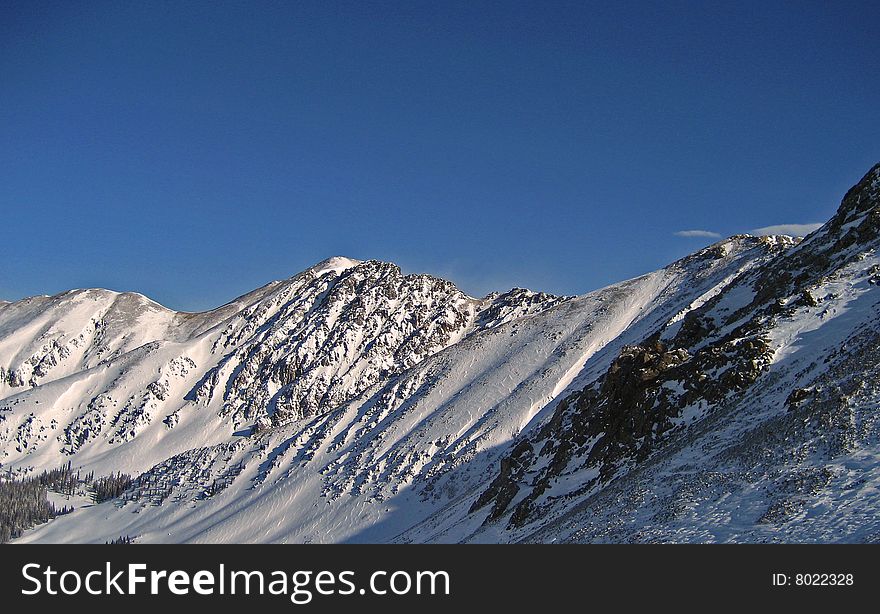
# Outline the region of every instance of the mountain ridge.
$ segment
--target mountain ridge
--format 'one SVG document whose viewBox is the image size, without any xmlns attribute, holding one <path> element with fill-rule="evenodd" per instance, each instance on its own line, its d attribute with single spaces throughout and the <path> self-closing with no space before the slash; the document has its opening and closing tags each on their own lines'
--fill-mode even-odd
<svg viewBox="0 0 880 614">
<path fill-rule="evenodd" d="M 328 257 L 287 278 L 273 280 L 215 307 L 197 311 L 181 310 L 170 307 L 143 293 L 132 290 L 115 290 L 103 287 L 94 287 L 72 288 L 53 294 L 40 294 L 25 296 L 19 299 L 0 299 L 0 304 L 8 305 L 41 299 L 53 299 L 80 292 L 102 292 L 117 295 L 129 295 L 142 298 L 161 307 L 165 310 L 184 315 L 198 315 L 207 314 L 242 301 L 250 296 L 291 280 L 309 271 L 322 268 L 333 269 L 326 264 L 336 261 L 348 261 L 354 263 L 348 267 L 367 262 L 376 262 L 398 266 L 393 262 L 376 259 L 360 260 L 337 255 Z M 736 233 L 719 239 L 695 252 L 683 256 L 680 260 L 688 258 L 705 250 L 716 249 L 732 240 L 741 239 L 791 240 L 800 241 L 805 236 L 782 234 L 768 234 Z M 464 293 L 473 300 L 485 300 L 515 291 L 525 291 L 551 295 L 551 293 L 519 286 L 515 286 L 506 291 L 494 290 L 481 297 Z M 406 275 L 431 277 L 437 279 L 443 279 L 457 286 L 456 282 L 428 272 L 413 272 Z M 602 289 L 595 288 L 584 293 Z"/>
<path fill-rule="evenodd" d="M 877 254 L 880 169 L 877 164 L 845 196 L 835 216 L 805 239 L 735 235 L 644 275 L 570 298 L 517 289 L 473 299 L 446 280 L 423 274 L 405 275 L 393 264 L 332 257 L 286 280 L 272 282 L 215 310 L 186 315 L 129 296 L 114 308 L 107 295 L 85 293 L 60 306 L 58 296 L 0 305 L 0 462 L 24 474 L 67 462 L 99 474 L 122 469 L 136 475 L 131 487 L 113 502 L 82 508 L 26 533 L 20 541 L 104 541 L 128 534 L 137 541 L 724 541 L 809 540 L 811 535 L 863 542 L 880 533 L 880 525 L 865 516 L 875 503 L 880 434 L 873 408 L 880 399 L 874 348 L 880 341 L 880 261 Z M 853 365 L 862 364 L 863 379 L 852 380 Z"/>
</svg>

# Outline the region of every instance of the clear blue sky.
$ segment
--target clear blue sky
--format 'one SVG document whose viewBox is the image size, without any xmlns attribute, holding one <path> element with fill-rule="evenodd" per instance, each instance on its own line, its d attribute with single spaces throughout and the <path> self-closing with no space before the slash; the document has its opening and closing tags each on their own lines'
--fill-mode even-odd
<svg viewBox="0 0 880 614">
<path fill-rule="evenodd" d="M 832 214 L 845 190 L 880 159 L 880 48 L 876 2 L 418 2 L 55 3 L 3 1 L 0 7 L 0 297 L 7 299 L 91 286 L 141 291 L 173 308 L 193 310 L 215 306 L 268 281 L 289 276 L 330 255 L 392 260 L 407 270 L 447 276 L 473 295 L 517 285 L 572 295 L 652 270 L 715 240 L 674 234 L 693 229 L 728 235 L 770 225 L 821 222 Z"/>
</svg>

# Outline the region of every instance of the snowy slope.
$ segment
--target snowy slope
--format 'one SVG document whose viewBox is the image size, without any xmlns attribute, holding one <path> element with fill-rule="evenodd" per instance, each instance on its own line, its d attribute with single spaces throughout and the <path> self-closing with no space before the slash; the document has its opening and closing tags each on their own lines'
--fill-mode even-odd
<svg viewBox="0 0 880 614">
<path fill-rule="evenodd" d="M 826 225 L 778 257 L 739 276 L 684 317 L 621 352 L 611 367 L 589 386 L 565 399 L 542 431 L 520 442 L 504 463 L 508 466 L 470 507 L 485 520 L 467 539 L 511 540 L 634 541 L 874 541 L 880 534 L 877 510 L 878 433 L 876 428 L 878 349 L 880 338 L 880 256 L 880 167 L 875 167 L 845 198 L 837 214 Z"/>
<path fill-rule="evenodd" d="M 880 323 L 879 166 L 846 195 L 837 216 L 803 241 L 785 237 L 734 236 L 656 272 L 578 297 L 557 297 L 520 289 L 475 300 L 449 282 L 425 275 L 404 275 L 390 263 L 332 258 L 288 280 L 274 282 L 219 309 L 201 314 L 174 313 L 138 295 L 89 290 L 0 304 L 0 450 L 5 469 L 51 468 L 67 462 L 101 474 L 121 469 L 138 476 L 133 486 L 116 501 L 81 508 L 26 533 L 19 541 L 104 541 L 128 534 L 139 542 L 540 541 L 652 541 L 873 540 L 880 535 L 873 513 L 877 502 L 877 352 Z"/>
<path fill-rule="evenodd" d="M 289 280 L 274 283 L 214 311 L 200 314 L 174 313 L 142 297 L 99 290 L 77 291 L 53 297 L 26 300 L 0 307 L 0 365 L 4 378 L 3 399 L 0 403 L 0 449 L 5 465 L 51 468 L 70 455 L 83 466 L 101 472 L 120 469 L 137 472 L 195 445 L 217 444 L 258 423 L 264 426 L 323 411 L 363 391 L 386 375 L 403 369 L 454 342 L 473 324 L 478 302 L 463 295 L 451 283 L 423 276 L 403 276 L 395 265 L 333 258 Z"/>
<path fill-rule="evenodd" d="M 221 395 L 205 408 L 189 408 L 218 367 L 188 375 L 189 383 L 170 390 L 166 399 L 175 404 L 185 401 L 178 415 L 191 416 L 169 429 L 154 419 L 152 437 L 148 428 L 116 447 L 103 436 L 74 453 L 87 469 L 105 470 L 123 465 L 138 473 L 179 453 L 183 453 L 142 478 L 155 491 L 162 490 L 161 505 L 148 505 L 136 518 L 105 505 L 82 511 L 86 514 L 110 513 L 98 523 L 103 531 L 92 538 L 104 542 L 104 532 L 137 533 L 142 539 L 205 540 L 296 540 L 387 539 L 490 478 L 499 454 L 577 379 L 604 365 L 624 341 L 639 339 L 643 330 L 675 316 L 720 282 L 770 256 L 778 247 L 769 240 L 739 237 L 657 272 L 580 297 L 568 300 L 518 291 L 477 301 L 454 296 L 455 303 L 472 309 L 453 344 L 385 379 L 374 379 L 369 371 L 360 371 L 358 397 L 244 437 Z M 280 321 L 259 331 L 258 341 L 223 355 L 217 362 L 263 350 Z M 49 538 L 53 528 L 80 540 L 67 524 L 78 522 L 77 514 L 57 520 L 33 534 Z M 47 451 L 59 446 L 49 439 L 31 453 L 18 453 L 25 460 L 46 458 L 46 466 L 55 460 Z M 218 479 L 225 481 L 232 481 L 219 495 L 204 497 L 201 493 Z M 153 353 L 148 371 L 180 352 L 176 345 L 172 353 Z M 198 522 L 168 534 L 178 513 Z M 7 401 L 26 403 L 40 388 Z M 155 486 L 165 480 L 181 484 L 167 491 Z M 224 327 L 209 342 L 229 339 Z M 272 365 L 291 359 L 283 355 L 265 362 Z M 344 345 L 327 352 L 332 356 L 341 355 Z M 174 434 L 183 427 L 185 436 L 179 441 Z M 223 381 L 234 381 L 235 369 Z M 246 388 L 250 397 L 257 385 Z"/>
</svg>

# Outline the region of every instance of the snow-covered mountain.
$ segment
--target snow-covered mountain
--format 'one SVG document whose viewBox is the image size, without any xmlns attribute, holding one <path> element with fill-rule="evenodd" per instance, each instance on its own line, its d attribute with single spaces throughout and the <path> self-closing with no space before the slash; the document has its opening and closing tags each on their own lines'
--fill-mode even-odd
<svg viewBox="0 0 880 614">
<path fill-rule="evenodd" d="M 880 426 L 878 421 L 880 353 L 880 164 L 847 193 L 835 217 L 807 238 L 733 236 L 655 272 L 577 297 L 560 297 L 518 289 L 476 300 L 446 281 L 426 275 L 405 275 L 393 264 L 333 257 L 287 280 L 272 283 L 211 312 L 175 313 L 138 294 L 85 290 L 0 304 L 0 462 L 21 474 L 68 464 L 102 476 L 120 470 L 138 477 L 119 499 L 85 506 L 26 532 L 18 541 L 106 541 L 125 535 L 139 542 L 540 541 L 867 541 L 880 540 Z"/>
</svg>

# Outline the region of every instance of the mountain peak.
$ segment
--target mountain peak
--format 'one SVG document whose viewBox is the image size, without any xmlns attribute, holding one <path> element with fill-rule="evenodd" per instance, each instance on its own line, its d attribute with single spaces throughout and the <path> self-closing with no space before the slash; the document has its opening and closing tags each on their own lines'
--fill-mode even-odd
<svg viewBox="0 0 880 614">
<path fill-rule="evenodd" d="M 864 177 L 845 194 L 837 213 L 832 220 L 844 223 L 849 221 L 855 216 L 865 213 L 875 207 L 880 201 L 880 163 L 877 163 L 866 173 Z"/>
<path fill-rule="evenodd" d="M 332 256 L 312 266 L 309 270 L 318 275 L 331 271 L 338 272 L 356 266 L 362 262 L 359 260 L 353 259 L 342 256 Z"/>
</svg>

